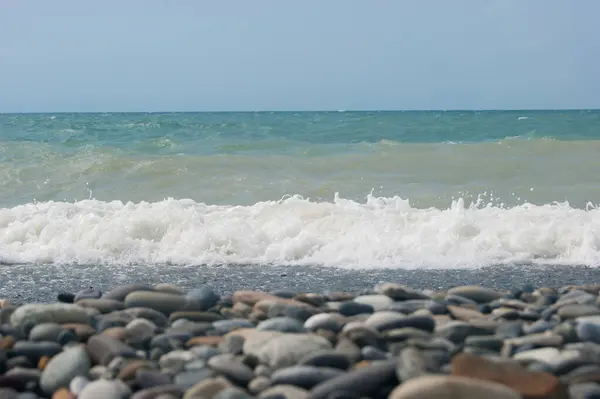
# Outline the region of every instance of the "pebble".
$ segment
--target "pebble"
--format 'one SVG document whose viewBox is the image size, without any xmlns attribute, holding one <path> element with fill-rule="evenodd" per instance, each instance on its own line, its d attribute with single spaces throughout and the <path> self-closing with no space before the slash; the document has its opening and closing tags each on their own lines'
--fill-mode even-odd
<svg viewBox="0 0 600 399">
<path fill-rule="evenodd" d="M 28 331 L 37 325 L 43 323 L 55 323 L 59 324 L 70 323 L 82 323 L 87 324 L 90 318 L 85 309 L 77 305 L 60 303 L 52 304 L 27 304 L 19 307 L 14 311 L 10 317 L 10 322 L 13 327 L 23 330 L 25 326 Z"/>
<path fill-rule="evenodd" d="M 274 337 L 263 345 L 257 353 L 257 357 L 264 363 L 275 369 L 292 366 L 308 354 L 324 349 L 330 349 L 332 346 L 330 342 L 324 338 L 316 335 L 300 334 L 282 334 L 282 335 Z M 246 345 L 243 350 L 246 352 Z"/>
<path fill-rule="evenodd" d="M 211 357 L 208 361 L 208 366 L 213 370 L 220 374 L 225 376 L 235 383 L 245 386 L 253 379 L 254 375 L 252 369 L 237 360 L 234 355 L 226 354 Z"/>
<path fill-rule="evenodd" d="M 184 296 L 175 294 L 152 291 L 134 291 L 127 295 L 124 301 L 124 306 L 128 308 L 148 308 L 162 313 L 168 316 L 175 311 L 188 310 L 195 310 L 193 309 L 185 309 L 189 306 L 193 307 L 194 303 L 190 301 Z M 200 310 L 199 306 L 197 310 Z"/>
<path fill-rule="evenodd" d="M 338 311 L 341 315 L 348 316 L 353 316 L 361 314 L 371 314 L 374 312 L 374 308 L 370 304 L 366 304 L 360 303 L 353 301 L 342 302 L 339 306 Z"/>
<path fill-rule="evenodd" d="M 284 333 L 299 333 L 304 332 L 304 328 L 303 324 L 299 321 L 293 318 L 287 317 L 276 317 L 269 319 L 265 320 L 259 323 L 256 328 L 259 331 L 278 331 Z"/>
<path fill-rule="evenodd" d="M 72 380 L 78 376 L 86 376 L 92 365 L 91 360 L 83 346 L 78 346 L 66 349 L 52 358 L 45 368 L 40 379 L 40 386 L 45 393 L 50 394 L 62 387 L 68 387 Z"/>
<path fill-rule="evenodd" d="M 600 308 L 594 305 L 574 304 L 561 306 L 556 313 L 563 319 L 575 319 L 580 317 L 600 315 Z"/>
<path fill-rule="evenodd" d="M 523 396 L 528 397 L 541 398 L 549 396 L 555 393 L 559 388 L 559 379 L 550 373 L 529 370 L 517 363 L 505 361 L 495 361 L 489 360 L 483 357 L 466 354 L 460 354 L 453 357 L 451 365 L 452 371 L 452 375 L 475 378 L 481 380 L 501 383 L 509 387 Z"/>
<path fill-rule="evenodd" d="M 41 323 L 33 327 L 29 333 L 29 341 L 58 341 L 59 336 L 64 329 L 62 326 L 56 323 Z"/>
<path fill-rule="evenodd" d="M 73 299 L 74 303 L 84 299 L 94 299 L 101 298 L 102 296 L 102 291 L 91 287 L 89 288 L 78 291 L 75 295 Z"/>
<path fill-rule="evenodd" d="M 120 380 L 112 381 L 101 379 L 93 381 L 86 385 L 78 395 L 78 399 L 116 399 L 127 398 L 131 393 L 129 387 Z"/>
<path fill-rule="evenodd" d="M 429 297 L 425 294 L 417 290 L 399 284 L 389 283 L 384 283 L 378 285 L 374 287 L 374 292 L 390 297 L 394 301 L 403 301 L 423 299 L 428 299 Z"/>
<path fill-rule="evenodd" d="M 493 301 L 502 298 L 503 294 L 494 290 L 487 288 L 479 286 L 463 286 L 461 287 L 455 287 L 448 290 L 448 294 L 458 296 L 469 299 L 475 302 L 480 303 L 484 303 Z"/>
<path fill-rule="evenodd" d="M 187 293 L 187 298 L 193 300 L 197 305 L 198 310 L 202 311 L 210 309 L 218 303 L 221 297 L 213 291 L 213 289 L 208 286 L 202 286 Z"/>
<path fill-rule="evenodd" d="M 333 332 L 337 334 L 341 331 L 346 321 L 344 317 L 336 313 L 321 313 L 314 315 L 305 320 L 303 327 L 307 330 L 311 331 L 322 330 L 328 330 Z"/>
<path fill-rule="evenodd" d="M 306 399 L 308 396 L 308 392 L 305 390 L 295 386 L 291 385 L 278 385 L 267 389 L 260 393 L 258 398 L 263 399 L 279 398 L 292 399 Z"/>
<path fill-rule="evenodd" d="M 394 302 L 393 299 L 386 295 L 378 294 L 380 295 L 365 295 L 359 296 L 353 299 L 354 302 L 371 306 L 375 311 L 383 310 L 389 306 Z"/>
<path fill-rule="evenodd" d="M 313 388 L 310 393 L 310 398 L 315 399 L 322 399 L 334 397 L 345 392 L 351 392 L 359 397 L 370 396 L 374 392 L 382 385 L 388 384 L 391 382 L 397 382 L 395 372 L 397 360 L 395 359 L 372 365 L 370 364 L 352 371 L 342 374 L 337 377 L 327 380 Z"/>
<path fill-rule="evenodd" d="M 480 286 L 455 287 L 444 293 L 417 290 L 395 283 L 382 283 L 361 293 L 306 293 L 284 290 L 272 292 L 238 291 L 223 297 L 208 285 L 201 285 L 188 292 L 172 284 L 118 286 L 103 294 L 99 289 L 82 289 L 75 294 L 61 293 L 59 303 L 12 305 L 0 299 L 0 397 L 34 399 L 38 397 L 95 399 L 100 398 L 166 399 L 327 398 L 337 399 L 386 398 L 396 399 L 465 398 L 505 399 L 520 398 L 598 398 L 600 382 L 600 285 L 516 288 L 507 293 Z"/>
<path fill-rule="evenodd" d="M 521 399 L 522 396 L 507 386 L 497 383 L 465 377 L 435 375 L 437 376 L 423 376 L 409 381 L 400 385 L 389 395 L 389 399 L 472 399 L 476 398 L 495 399 Z"/>
</svg>

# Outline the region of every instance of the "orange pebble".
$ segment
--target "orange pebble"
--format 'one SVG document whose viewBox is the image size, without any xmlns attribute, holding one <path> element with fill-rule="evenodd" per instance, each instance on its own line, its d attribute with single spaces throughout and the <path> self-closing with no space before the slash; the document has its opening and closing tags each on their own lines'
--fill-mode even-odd
<svg viewBox="0 0 600 399">
<path fill-rule="evenodd" d="M 43 356 L 39 359 L 38 364 L 38 369 L 40 370 L 44 370 L 49 362 L 51 358 L 47 356 Z"/>
<path fill-rule="evenodd" d="M 76 399 L 76 395 L 71 392 L 66 388 L 61 388 L 55 392 L 52 396 L 52 399 Z"/>
<path fill-rule="evenodd" d="M 6 336 L 0 339 L 0 349 L 2 349 L 7 350 L 12 348 L 14 344 L 14 339 L 13 337 L 9 335 L 10 336 Z"/>
</svg>

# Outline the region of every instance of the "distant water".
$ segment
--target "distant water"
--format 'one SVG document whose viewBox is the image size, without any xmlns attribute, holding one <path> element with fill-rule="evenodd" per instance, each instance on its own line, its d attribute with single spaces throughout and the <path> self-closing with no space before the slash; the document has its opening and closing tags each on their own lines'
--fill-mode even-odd
<svg viewBox="0 0 600 399">
<path fill-rule="evenodd" d="M 517 264 L 600 265 L 600 163 L 600 111 L 550 111 L 474 112 L 330 112 L 274 113 L 0 114 L 0 263 L 11 264 L 233 264 L 320 265 L 353 268 L 443 268 Z"/>
</svg>

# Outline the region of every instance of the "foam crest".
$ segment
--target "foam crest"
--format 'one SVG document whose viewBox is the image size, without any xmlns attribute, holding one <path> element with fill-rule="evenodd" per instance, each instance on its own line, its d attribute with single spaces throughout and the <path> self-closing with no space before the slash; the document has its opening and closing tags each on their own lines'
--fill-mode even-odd
<svg viewBox="0 0 600 399">
<path fill-rule="evenodd" d="M 183 265 L 250 264 L 321 265 L 351 268 L 437 268 L 470 267 L 512 263 L 574 264 L 600 266 L 600 210 L 594 207 L 576 209 L 563 202 L 538 206 L 528 204 L 507 208 L 478 204 L 466 205 L 462 199 L 456 200 L 446 209 L 412 207 L 408 201 L 398 197 L 384 198 L 369 196 L 364 204 L 335 196 L 334 202 L 315 202 L 295 196 L 276 201 L 260 202 L 250 206 L 216 206 L 185 200 L 170 199 L 158 202 L 125 203 L 117 201 L 43 202 L 0 209 L 0 263 L 134 264 L 172 264 Z"/>
</svg>

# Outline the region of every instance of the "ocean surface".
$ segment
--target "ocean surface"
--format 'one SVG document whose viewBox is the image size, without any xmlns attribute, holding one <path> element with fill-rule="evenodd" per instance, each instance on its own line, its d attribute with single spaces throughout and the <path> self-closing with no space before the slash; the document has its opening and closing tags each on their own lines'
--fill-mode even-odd
<svg viewBox="0 0 600 399">
<path fill-rule="evenodd" d="M 422 112 L 337 112 L 21 114 L 0 114 L 0 264 L 21 266 L 92 265 L 112 266 L 155 265 L 189 266 L 244 265 L 267 267 L 306 266 L 333 266 L 350 269 L 444 269 L 510 265 L 600 266 L 600 111 Z"/>
</svg>

